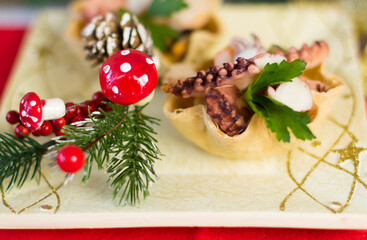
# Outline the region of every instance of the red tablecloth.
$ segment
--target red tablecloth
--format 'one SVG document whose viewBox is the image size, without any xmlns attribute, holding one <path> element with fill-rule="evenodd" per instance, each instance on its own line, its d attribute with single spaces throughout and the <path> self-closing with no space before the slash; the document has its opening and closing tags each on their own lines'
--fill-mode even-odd
<svg viewBox="0 0 367 240">
<path fill-rule="evenodd" d="M 0 239 L 26 239 L 31 240 L 35 239 L 39 240 L 48 239 L 58 240 L 85 239 L 106 239 L 110 240 L 119 239 L 137 239 L 142 240 L 147 239 L 152 240 L 179 239 L 195 239 L 210 240 L 229 239 L 233 240 L 242 239 L 254 240 L 269 239 L 281 240 L 288 239 L 323 239 L 327 240 L 338 239 L 367 239 L 367 231 L 331 230 L 315 230 L 293 229 L 246 228 L 217 228 L 195 227 L 193 228 L 136 228 L 114 229 L 84 229 L 62 230 L 0 230 Z M 10 29 L 0 28 L 0 96 L 2 92 L 9 75 L 20 45 L 25 32 L 24 28 L 14 29 Z"/>
</svg>

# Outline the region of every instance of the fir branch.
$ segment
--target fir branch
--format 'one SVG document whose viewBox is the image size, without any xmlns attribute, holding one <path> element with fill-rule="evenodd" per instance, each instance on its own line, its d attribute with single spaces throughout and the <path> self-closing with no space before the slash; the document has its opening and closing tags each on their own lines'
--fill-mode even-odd
<svg viewBox="0 0 367 240">
<path fill-rule="evenodd" d="M 113 138 L 114 134 L 110 134 L 106 137 L 106 132 L 117 131 L 119 129 L 114 129 L 119 123 L 128 110 L 128 106 L 124 106 L 116 104 L 105 103 L 112 107 L 112 111 L 106 112 L 102 110 L 100 114 L 90 114 L 90 119 L 84 120 L 86 121 L 75 123 L 80 126 L 72 125 L 64 126 L 65 135 L 56 139 L 57 143 L 58 143 L 56 147 L 58 149 L 71 143 L 82 148 L 86 153 L 85 173 L 83 177 L 83 182 L 87 182 L 89 179 L 91 174 L 93 162 L 97 163 L 99 169 L 104 169 L 103 164 L 109 161 L 112 148 L 116 141 L 122 141 L 123 135 L 121 135 L 117 138 Z"/>
<path fill-rule="evenodd" d="M 120 203 L 127 203 L 133 205 L 138 204 L 141 194 L 145 198 L 149 193 L 148 189 L 150 182 L 154 182 L 156 175 L 154 169 L 154 162 L 160 158 L 161 154 L 157 147 L 155 138 L 153 137 L 156 133 L 150 125 L 159 125 L 159 119 L 142 114 L 143 107 L 137 107 L 133 110 L 129 110 L 129 106 L 125 106 L 109 103 L 113 111 L 105 112 L 102 111 L 101 115 L 92 114 L 91 119 L 81 123 L 86 125 L 80 127 L 72 126 L 66 126 L 65 131 L 66 135 L 57 139 L 57 148 L 72 143 L 84 149 L 87 155 L 83 180 L 85 182 L 90 178 L 93 162 L 97 163 L 100 169 L 106 166 L 107 171 L 110 175 L 109 180 L 114 190 L 113 194 L 115 198 L 121 192 Z"/>
<path fill-rule="evenodd" d="M 30 179 L 33 179 L 37 174 L 39 180 L 41 175 L 41 165 L 40 165 L 43 155 L 48 151 L 46 150 L 56 142 L 52 141 L 47 142 L 44 144 L 39 144 L 38 142 L 27 136 L 23 139 L 13 136 L 9 134 L 5 133 L 6 134 L 0 134 L 0 186 L 6 178 L 11 178 L 9 183 L 6 190 L 8 190 L 17 183 L 17 188 L 21 188 L 28 177 L 31 173 Z"/>
<path fill-rule="evenodd" d="M 156 160 L 160 158 L 161 154 L 156 145 L 156 139 L 152 136 L 156 133 L 150 125 L 159 125 L 158 119 L 142 114 L 142 109 L 145 107 L 136 107 L 134 110 L 130 111 L 124 123 L 126 127 L 125 138 L 125 143 L 118 146 L 114 156 L 109 163 L 107 167 L 107 172 L 111 174 L 110 177 L 111 185 L 114 189 L 114 198 L 120 194 L 120 203 L 127 203 L 133 205 L 140 202 L 141 193 L 144 198 L 149 195 L 149 184 L 154 181 L 157 176 L 154 169 L 154 164 Z"/>
<path fill-rule="evenodd" d="M 120 195 L 120 203 L 127 203 L 133 205 L 140 202 L 140 197 L 145 197 L 149 195 L 149 184 L 157 178 L 154 168 L 155 161 L 160 159 L 161 154 L 156 145 L 157 140 L 153 136 L 157 134 L 151 125 L 159 125 L 159 119 L 146 115 L 142 113 L 144 107 L 136 107 L 132 110 L 127 106 L 118 105 L 118 104 L 107 103 L 113 110 L 105 113 L 102 109 L 100 114 L 90 114 L 90 119 L 76 123 L 77 126 L 70 125 L 63 127 L 66 135 L 54 138 L 54 140 L 41 144 L 26 135 L 24 139 L 18 138 L 9 134 L 0 134 L 0 186 L 6 178 L 11 178 L 7 190 L 16 184 L 20 188 L 28 178 L 33 179 L 38 173 L 38 180 L 41 175 L 41 162 L 42 158 L 47 151 L 55 150 L 56 151 L 65 145 L 72 144 L 79 146 L 86 152 L 86 158 L 85 170 L 83 181 L 86 182 L 90 177 L 93 163 L 96 162 L 99 169 L 106 168 L 113 191 L 114 197 Z"/>
</svg>

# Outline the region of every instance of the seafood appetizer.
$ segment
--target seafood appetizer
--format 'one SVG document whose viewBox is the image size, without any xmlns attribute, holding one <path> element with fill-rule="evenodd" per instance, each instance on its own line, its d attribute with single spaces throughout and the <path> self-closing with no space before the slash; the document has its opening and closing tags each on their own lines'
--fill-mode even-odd
<svg viewBox="0 0 367 240">
<path fill-rule="evenodd" d="M 254 42 L 250 42 L 244 39 L 236 38 L 231 41 L 229 45 L 215 56 L 214 65 L 207 70 L 200 71 L 194 76 L 184 79 L 177 79 L 169 81 L 162 86 L 163 91 L 168 93 L 163 108 L 164 113 L 178 131 L 198 146 L 213 154 L 229 158 L 247 159 L 252 158 L 259 158 L 280 153 L 297 147 L 302 141 L 316 138 L 316 127 L 320 121 L 326 117 L 340 94 L 344 86 L 343 82 L 334 76 L 327 76 L 322 71 L 322 63 L 327 58 L 329 51 L 327 43 L 323 41 L 317 41 L 309 46 L 305 44 L 298 51 L 294 46 L 287 50 L 274 46 L 267 50 L 263 48 L 258 38 L 253 34 Z"/>
<path fill-rule="evenodd" d="M 202 46 L 208 47 L 215 42 L 215 37 L 220 31 L 220 24 L 216 15 L 216 10 L 220 6 L 221 0 L 203 0 L 199 1 L 191 0 L 180 0 L 176 1 L 164 0 L 77 0 L 70 3 L 70 12 L 72 17 L 66 30 L 66 35 L 73 45 L 80 45 L 80 40 L 84 40 L 84 47 L 87 53 L 86 58 L 94 63 L 93 65 L 97 65 L 118 50 L 129 48 L 137 49 L 146 53 L 154 58 L 158 58 L 158 56 L 153 56 L 153 45 L 161 61 L 164 62 L 163 67 L 169 69 L 170 64 L 177 62 L 189 62 L 197 65 L 201 64 L 195 54 L 196 63 L 192 59 L 194 58 L 192 53 Z M 164 68 L 160 71 L 165 72 Z M 195 41 L 194 45 L 190 44 Z"/>
</svg>

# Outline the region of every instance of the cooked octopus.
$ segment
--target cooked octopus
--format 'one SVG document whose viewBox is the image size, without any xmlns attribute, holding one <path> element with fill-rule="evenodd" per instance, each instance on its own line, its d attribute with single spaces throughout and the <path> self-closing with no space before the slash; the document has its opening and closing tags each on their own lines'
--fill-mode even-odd
<svg viewBox="0 0 367 240">
<path fill-rule="evenodd" d="M 313 68 L 319 65 L 328 57 L 329 53 L 329 49 L 327 44 L 323 41 L 315 41 L 310 47 L 306 44 L 304 44 L 300 50 L 298 50 L 294 47 L 289 48 L 287 52 L 282 54 L 287 58 L 287 61 L 291 62 L 296 59 L 300 59 L 306 61 L 307 63 L 307 68 Z M 278 51 L 278 54 L 281 55 L 282 53 Z"/>
<path fill-rule="evenodd" d="M 215 63 L 219 63 L 225 59 L 229 61 L 222 63 L 222 67 L 217 65 L 212 67 L 207 71 L 202 70 L 194 77 L 190 77 L 183 81 L 179 80 L 175 83 L 167 83 L 163 85 L 162 89 L 179 97 L 185 98 L 196 97 L 205 99 L 205 104 L 207 113 L 223 132 L 230 136 L 234 136 L 243 132 L 246 128 L 253 114 L 250 108 L 245 105 L 242 95 L 242 93 L 249 85 L 253 81 L 258 77 L 264 67 L 268 63 L 279 63 L 284 60 L 291 62 L 296 59 L 300 59 L 307 62 L 307 68 L 310 69 L 320 65 L 326 58 L 328 54 L 328 45 L 323 41 L 316 41 L 312 46 L 304 45 L 299 51 L 292 47 L 286 52 L 279 49 L 275 49 L 275 54 L 264 52 L 257 37 L 254 36 L 254 44 L 248 44 L 237 39 L 232 40 L 230 47 L 223 50 L 216 56 Z M 307 79 L 305 75 L 298 78 L 306 83 L 310 91 L 326 92 L 331 88 L 321 81 Z M 237 51 L 250 50 L 257 54 L 248 59 L 240 57 L 236 58 L 236 63 L 232 63 L 234 55 L 242 55 Z"/>
<path fill-rule="evenodd" d="M 305 43 L 299 51 L 294 47 L 289 48 L 287 52 L 280 49 L 275 49 L 275 55 L 279 55 L 285 57 L 287 61 L 291 62 L 296 59 L 300 59 L 307 62 L 307 68 L 313 68 L 319 65 L 328 57 L 329 51 L 328 45 L 323 41 L 315 41 L 310 47 Z M 226 62 L 231 62 L 239 56 L 250 56 L 247 58 L 252 58 L 266 52 L 263 48 L 258 38 L 253 34 L 254 43 L 250 45 L 247 40 L 235 38 L 231 42 L 228 46 L 216 54 L 214 61 L 216 66 L 220 66 Z"/>
<path fill-rule="evenodd" d="M 220 66 L 224 63 L 229 62 L 231 62 L 239 57 L 242 57 L 246 59 L 249 59 L 261 53 L 265 53 L 266 51 L 263 47 L 258 37 L 254 34 L 252 34 L 253 42 L 253 43 L 247 40 L 248 39 L 238 38 L 233 38 L 228 46 L 224 49 L 218 52 L 215 57 L 214 61 L 214 65 L 216 66 Z"/>
<path fill-rule="evenodd" d="M 249 83 L 259 75 L 260 70 L 252 61 L 242 58 L 238 58 L 236 64 L 230 63 L 224 63 L 223 67 L 219 67 L 215 66 L 210 68 L 207 72 L 203 70 L 197 73 L 196 77 L 190 77 L 183 81 L 179 80 L 176 84 L 170 84 L 170 83 L 163 85 L 162 89 L 167 92 L 174 94 L 177 96 L 185 98 L 194 97 L 205 97 L 205 89 L 209 87 L 216 87 L 228 85 L 234 85 L 243 90 L 248 87 Z"/>
<path fill-rule="evenodd" d="M 243 100 L 241 102 L 241 91 L 235 86 L 228 85 L 224 86 L 216 87 L 211 87 L 206 89 L 205 100 L 206 110 L 208 114 L 213 120 L 220 128 L 225 133 L 230 136 L 234 136 L 240 133 L 246 129 L 249 121 L 253 113 L 249 109 L 244 107 Z"/>
</svg>

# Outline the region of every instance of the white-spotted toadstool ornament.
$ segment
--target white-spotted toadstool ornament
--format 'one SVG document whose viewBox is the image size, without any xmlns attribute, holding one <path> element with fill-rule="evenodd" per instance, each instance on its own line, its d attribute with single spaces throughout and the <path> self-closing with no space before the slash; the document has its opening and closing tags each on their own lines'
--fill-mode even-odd
<svg viewBox="0 0 367 240">
<path fill-rule="evenodd" d="M 132 49 L 125 49 L 110 56 L 102 66 L 99 74 L 100 84 L 103 95 L 113 102 L 122 105 L 128 105 L 137 103 L 150 96 L 158 82 L 158 74 L 154 63 L 152 59 L 144 53 L 140 51 Z"/>
<path fill-rule="evenodd" d="M 39 128 L 42 124 L 44 120 L 48 120 L 57 119 L 65 115 L 65 105 L 63 100 L 59 98 L 55 98 L 43 100 L 41 100 L 37 94 L 33 92 L 29 92 L 22 98 L 20 102 L 19 109 L 20 119 L 23 124 L 31 130 L 35 130 Z"/>
</svg>

